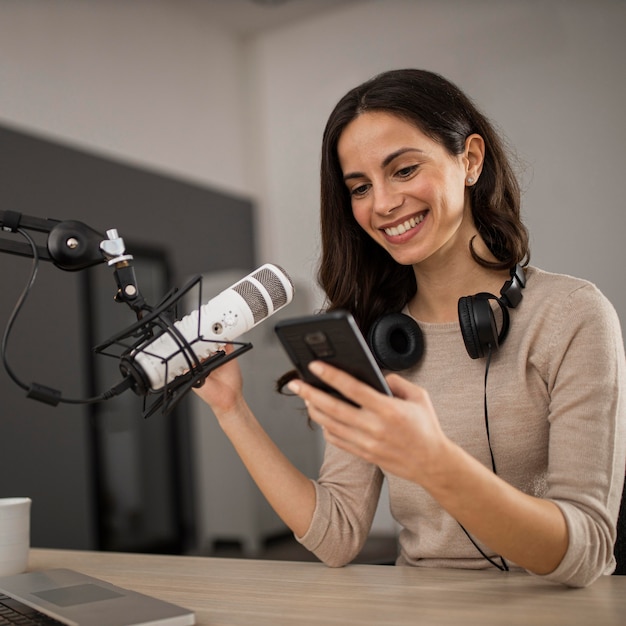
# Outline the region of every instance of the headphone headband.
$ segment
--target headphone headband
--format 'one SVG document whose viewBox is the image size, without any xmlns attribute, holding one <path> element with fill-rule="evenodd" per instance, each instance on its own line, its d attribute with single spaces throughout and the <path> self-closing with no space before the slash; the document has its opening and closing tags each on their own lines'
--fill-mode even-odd
<svg viewBox="0 0 626 626">
<path fill-rule="evenodd" d="M 505 283 L 500 291 L 501 299 L 507 307 L 514 308 L 519 304 L 522 298 L 522 290 L 525 286 L 526 281 L 523 267 L 519 263 L 515 267 L 510 270 L 511 279 L 505 282 Z"/>
<path fill-rule="evenodd" d="M 500 291 L 500 297 L 493 294 L 484 292 L 460 298 L 458 302 L 458 313 L 461 331 L 467 352 L 472 359 L 486 356 L 490 350 L 497 350 L 507 337 L 510 325 L 510 315 L 508 309 L 517 307 L 521 301 L 526 279 L 523 267 L 519 264 L 510 270 L 511 278 L 505 282 Z M 412 367 L 421 358 L 424 348 L 422 335 L 418 325 L 411 317 L 396 313 L 384 316 L 376 321 L 368 333 L 368 342 L 377 361 L 385 368 L 398 371 Z M 499 333 L 490 300 L 495 300 L 502 312 L 502 321 Z"/>
</svg>

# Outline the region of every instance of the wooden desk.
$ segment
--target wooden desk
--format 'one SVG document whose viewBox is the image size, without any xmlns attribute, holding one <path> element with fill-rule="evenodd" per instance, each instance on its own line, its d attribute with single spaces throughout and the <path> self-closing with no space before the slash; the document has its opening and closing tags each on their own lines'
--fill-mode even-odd
<svg viewBox="0 0 626 626">
<path fill-rule="evenodd" d="M 30 556 L 29 570 L 59 567 L 75 569 L 119 585 L 185 606 L 195 611 L 198 626 L 316 625 L 356 626 L 477 625 L 623 626 L 626 622 L 626 577 L 607 576 L 585 589 L 570 589 L 523 574 L 502 573 L 498 571 L 431 570 L 416 568 L 369 565 L 354 565 L 335 570 L 316 563 L 68 551 L 33 549 Z"/>
</svg>

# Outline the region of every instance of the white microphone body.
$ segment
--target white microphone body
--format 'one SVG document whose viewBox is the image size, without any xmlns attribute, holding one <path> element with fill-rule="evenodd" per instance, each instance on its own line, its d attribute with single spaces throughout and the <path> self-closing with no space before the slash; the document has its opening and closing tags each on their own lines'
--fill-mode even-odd
<svg viewBox="0 0 626 626">
<path fill-rule="evenodd" d="M 294 289 L 291 278 L 277 265 L 265 264 L 213 298 L 199 308 L 173 324 L 175 330 L 169 329 L 155 339 L 134 351 L 129 358 L 135 370 L 139 370 L 145 385 L 153 391 L 157 391 L 190 369 L 190 356 L 178 334 L 182 335 L 200 362 L 222 349 L 227 342 L 233 341 L 288 304 L 293 299 Z M 195 362 L 191 354 L 191 363 Z"/>
</svg>

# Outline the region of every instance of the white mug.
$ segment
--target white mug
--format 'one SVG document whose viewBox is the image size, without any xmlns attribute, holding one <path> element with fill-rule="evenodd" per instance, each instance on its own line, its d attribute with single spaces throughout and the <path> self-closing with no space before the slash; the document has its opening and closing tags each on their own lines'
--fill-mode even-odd
<svg viewBox="0 0 626 626">
<path fill-rule="evenodd" d="M 31 499 L 24 497 L 18 498 L 0 498 L 0 576 L 6 576 L 21 573 L 27 569 L 30 544 L 30 517 Z"/>
</svg>

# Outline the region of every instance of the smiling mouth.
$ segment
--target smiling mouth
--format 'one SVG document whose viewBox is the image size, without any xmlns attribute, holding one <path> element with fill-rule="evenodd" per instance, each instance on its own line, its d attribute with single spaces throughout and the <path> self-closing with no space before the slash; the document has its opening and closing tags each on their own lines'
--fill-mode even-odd
<svg viewBox="0 0 626 626">
<path fill-rule="evenodd" d="M 383 229 L 385 233 L 389 236 L 396 236 L 401 235 L 410 230 L 414 228 L 422 222 L 427 214 L 423 213 L 417 216 L 412 217 L 407 220 L 399 225 L 388 228 Z"/>
</svg>

